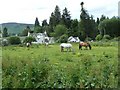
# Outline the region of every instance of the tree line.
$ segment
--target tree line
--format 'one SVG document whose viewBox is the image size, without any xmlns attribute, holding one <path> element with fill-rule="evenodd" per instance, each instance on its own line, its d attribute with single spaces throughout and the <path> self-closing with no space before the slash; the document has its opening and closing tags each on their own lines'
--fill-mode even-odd
<svg viewBox="0 0 120 90">
<path fill-rule="evenodd" d="M 34 28 L 33 32 L 38 33 L 44 33 L 42 32 L 46 31 L 48 35 L 49 36 L 55 37 L 55 39 L 61 42 L 66 42 L 66 39 L 70 36 L 79 37 L 81 41 L 82 39 L 83 41 L 88 40 L 93 40 L 98 39 L 98 40 L 103 38 L 103 37 L 107 36 L 111 38 L 117 37 L 120 36 L 120 18 L 116 17 L 109 18 L 103 15 L 101 15 L 101 17 L 96 20 L 93 17 L 93 15 L 89 15 L 88 11 L 84 8 L 84 2 L 81 2 L 80 5 L 81 5 L 80 20 L 76 19 L 71 19 L 71 15 L 69 10 L 65 7 L 61 13 L 60 9 L 58 5 L 56 5 L 55 9 L 51 14 L 50 18 L 48 23 L 47 20 L 43 20 L 41 26 L 37 17 L 36 17 L 35 21 Z M 28 31 L 32 31 L 28 25 L 23 31 L 21 34 L 21 35 L 26 36 L 28 32 Z M 8 33 L 5 31 L 7 31 L 6 28 L 4 28 L 3 33 L 3 37 L 6 37 Z"/>
</svg>

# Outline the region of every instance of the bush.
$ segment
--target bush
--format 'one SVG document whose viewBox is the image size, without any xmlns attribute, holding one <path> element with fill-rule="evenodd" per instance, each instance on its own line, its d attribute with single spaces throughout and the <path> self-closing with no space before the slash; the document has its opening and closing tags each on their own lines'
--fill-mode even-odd
<svg viewBox="0 0 120 90">
<path fill-rule="evenodd" d="M 110 35 L 104 35 L 103 38 L 104 39 L 110 40 L 111 39 Z"/>
<path fill-rule="evenodd" d="M 102 40 L 102 38 L 103 38 L 101 34 L 98 34 L 95 39 L 98 41 Z"/>
<path fill-rule="evenodd" d="M 66 43 L 68 39 L 68 36 L 65 34 L 63 35 L 59 38 L 58 42 L 62 43 Z"/>
<path fill-rule="evenodd" d="M 21 43 L 21 41 L 19 37 L 15 36 L 11 37 L 8 38 L 8 43 L 12 45 L 22 44 Z"/>
<path fill-rule="evenodd" d="M 58 38 L 64 34 L 66 34 L 67 30 L 67 29 L 64 25 L 60 25 L 60 24 L 56 26 L 55 29 L 55 34 L 54 34 L 57 39 L 58 36 Z"/>
<path fill-rule="evenodd" d="M 24 43 L 30 43 L 34 41 L 35 41 L 37 40 L 33 37 L 26 37 L 23 42 Z"/>
<path fill-rule="evenodd" d="M 86 41 L 90 41 L 93 40 L 89 37 L 88 37 L 84 40 Z"/>
</svg>

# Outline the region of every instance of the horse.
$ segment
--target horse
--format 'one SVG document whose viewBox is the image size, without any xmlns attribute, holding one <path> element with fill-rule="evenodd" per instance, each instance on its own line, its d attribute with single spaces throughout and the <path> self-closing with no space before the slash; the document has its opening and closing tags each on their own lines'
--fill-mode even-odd
<svg viewBox="0 0 120 90">
<path fill-rule="evenodd" d="M 72 49 L 72 45 L 69 43 L 62 43 L 61 45 L 60 43 L 61 51 L 62 53 L 64 50 L 65 47 L 67 50 L 68 52 L 68 50 L 71 51 Z"/>
<path fill-rule="evenodd" d="M 26 46 L 29 47 L 30 47 L 31 43 L 26 43 Z"/>
<path fill-rule="evenodd" d="M 45 46 L 48 46 L 49 44 L 49 37 L 45 37 Z"/>
<path fill-rule="evenodd" d="M 86 47 L 86 50 L 88 46 L 89 47 L 90 51 L 92 47 L 91 47 L 90 43 L 86 42 L 80 42 L 79 45 L 79 49 L 83 50 L 82 49 L 82 46 Z"/>
</svg>

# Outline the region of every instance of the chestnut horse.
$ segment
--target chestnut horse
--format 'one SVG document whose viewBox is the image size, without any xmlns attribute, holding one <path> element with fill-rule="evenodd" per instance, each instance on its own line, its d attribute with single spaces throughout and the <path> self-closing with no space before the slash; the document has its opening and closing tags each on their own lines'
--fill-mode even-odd
<svg viewBox="0 0 120 90">
<path fill-rule="evenodd" d="M 86 42 L 80 42 L 79 45 L 79 49 L 83 50 L 82 49 L 82 46 L 86 47 L 86 50 L 88 46 L 89 47 L 90 51 L 92 47 L 91 47 L 90 43 Z"/>
</svg>

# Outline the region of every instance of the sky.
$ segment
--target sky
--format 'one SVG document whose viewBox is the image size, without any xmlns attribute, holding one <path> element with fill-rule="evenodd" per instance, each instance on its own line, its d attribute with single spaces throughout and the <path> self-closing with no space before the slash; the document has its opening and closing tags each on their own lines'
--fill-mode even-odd
<svg viewBox="0 0 120 90">
<path fill-rule="evenodd" d="M 21 23 L 26 23 L 33 24 L 35 23 L 35 19 L 37 16 L 39 21 L 41 24 L 43 20 L 46 19 L 49 21 L 50 16 L 52 12 L 54 12 L 56 4 L 57 5 L 58 5 L 60 9 L 61 13 L 66 6 L 68 10 L 69 12 L 70 10 L 71 18 L 74 19 L 80 19 L 80 12 L 81 8 L 80 3 L 83 2 L 84 2 L 84 8 L 88 11 L 89 15 L 93 15 L 93 16 L 95 20 L 98 16 L 100 18 L 102 14 L 109 17 L 110 18 L 114 16 L 118 16 L 118 4 L 119 0 L 0 0 L 0 23 L 14 22 Z"/>
</svg>

